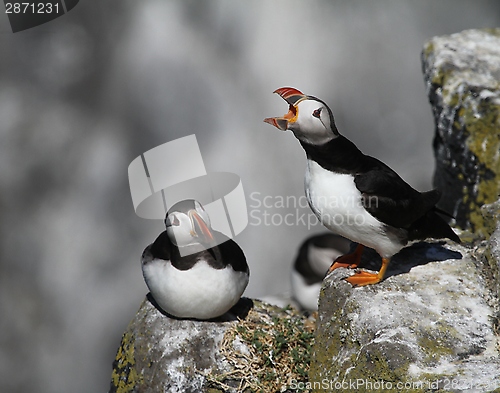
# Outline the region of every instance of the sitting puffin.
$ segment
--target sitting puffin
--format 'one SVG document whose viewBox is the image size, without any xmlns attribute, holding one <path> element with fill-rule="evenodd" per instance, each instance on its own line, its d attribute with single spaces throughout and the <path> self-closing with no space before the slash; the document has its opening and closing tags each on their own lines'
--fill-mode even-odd
<svg viewBox="0 0 500 393">
<path fill-rule="evenodd" d="M 330 232 L 312 236 L 305 240 L 300 247 L 291 272 L 291 283 L 292 297 L 300 306 L 304 311 L 315 311 L 318 307 L 318 300 L 323 280 L 333 260 L 340 256 L 349 252 L 351 241 Z"/>
<path fill-rule="evenodd" d="M 209 216 L 199 202 L 194 200 L 183 200 L 170 207 L 165 219 L 166 231 L 162 232 L 155 241 L 144 250 L 142 257 L 142 270 L 145 281 L 155 301 L 166 313 L 179 318 L 211 319 L 223 315 L 238 302 L 249 281 L 249 270 L 244 253 L 234 241 L 211 229 Z M 215 239 L 223 239 L 222 242 Z"/>
<path fill-rule="evenodd" d="M 461 242 L 459 238 L 450 227 L 437 213 L 445 214 L 435 206 L 440 198 L 440 193 L 437 189 L 421 193 L 412 188 L 394 171 L 378 159 L 365 155 L 350 141 L 338 132 L 331 109 L 320 99 L 306 95 L 294 88 L 286 87 L 275 90 L 289 105 L 289 112 L 282 117 L 266 118 L 264 121 L 284 131 L 291 130 L 307 154 L 307 169 L 305 177 L 305 190 L 309 205 L 322 224 L 334 232 L 359 244 L 354 253 L 345 255 L 337 259 L 328 271 L 341 267 L 356 268 L 360 262 L 364 245 L 374 249 L 382 256 L 382 267 L 377 274 L 361 271 L 346 279 L 354 286 L 373 284 L 380 282 L 383 278 L 391 257 L 401 250 L 409 241 L 430 238 L 448 238 L 456 242 Z"/>
</svg>

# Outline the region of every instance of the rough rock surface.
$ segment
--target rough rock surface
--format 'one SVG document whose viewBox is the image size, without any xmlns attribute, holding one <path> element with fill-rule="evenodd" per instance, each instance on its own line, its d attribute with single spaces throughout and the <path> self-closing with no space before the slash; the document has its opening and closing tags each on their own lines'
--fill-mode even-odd
<svg viewBox="0 0 500 393">
<path fill-rule="evenodd" d="M 225 332 L 235 321 L 217 322 L 201 322 L 193 320 L 178 320 L 165 315 L 156 308 L 152 299 L 148 296 L 131 322 L 124 334 L 114 362 L 110 392 L 196 392 L 201 391 L 205 379 L 202 372 L 209 370 L 216 372 L 223 372 L 228 371 L 228 365 L 224 363 L 222 358 L 217 349 Z"/>
<path fill-rule="evenodd" d="M 488 392 L 500 387 L 500 358 L 498 350 L 498 337 L 495 332 L 495 309 L 496 299 L 485 283 L 481 268 L 473 257 L 473 249 L 436 242 L 420 242 L 404 249 L 393 258 L 385 280 L 377 285 L 354 288 L 342 279 L 351 274 L 347 269 L 337 269 L 326 278 L 320 295 L 318 327 L 316 333 L 316 343 L 310 373 L 310 382 L 331 381 L 333 387 L 359 380 L 357 391 L 397 391 L 420 392 L 425 391 Z M 377 270 L 381 264 L 372 262 L 380 259 L 373 253 L 365 253 L 363 259 L 368 267 Z"/>
<path fill-rule="evenodd" d="M 217 320 L 205 321 L 175 319 L 163 314 L 148 296 L 125 331 L 113 365 L 110 393 L 138 392 L 143 393 L 180 393 L 257 391 L 262 388 L 266 391 L 286 391 L 290 381 L 306 381 L 309 364 L 313 327 L 308 327 L 308 320 L 292 309 L 282 309 L 257 300 L 243 299 L 228 313 Z"/>
<path fill-rule="evenodd" d="M 489 230 L 488 234 L 491 235 L 486 243 L 486 249 L 484 254 L 485 258 L 484 258 L 489 274 L 490 282 L 490 286 L 497 297 L 497 299 L 500 299 L 500 199 L 493 203 L 483 206 L 482 210 L 486 226 Z M 497 314 L 499 313 L 500 306 L 497 302 Z"/>
<path fill-rule="evenodd" d="M 428 93 L 436 124 L 434 147 L 436 158 L 436 168 L 433 185 L 444 193 L 439 206 L 455 216 L 457 224 L 462 228 L 483 233 L 483 220 L 480 210 L 482 204 L 495 202 L 500 192 L 500 29 L 488 29 L 486 30 L 469 30 L 447 36 L 435 37 L 425 44 L 422 56 L 423 70 Z"/>
</svg>

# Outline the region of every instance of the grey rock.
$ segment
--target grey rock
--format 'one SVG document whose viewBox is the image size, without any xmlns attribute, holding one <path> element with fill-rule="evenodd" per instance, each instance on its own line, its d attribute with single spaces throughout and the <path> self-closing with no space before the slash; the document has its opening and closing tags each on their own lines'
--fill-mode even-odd
<svg viewBox="0 0 500 393">
<path fill-rule="evenodd" d="M 491 273 L 492 286 L 498 298 L 500 298 L 500 229 L 491 236 L 489 240 L 488 245 L 486 252 L 486 258 L 489 264 L 489 269 Z"/>
<path fill-rule="evenodd" d="M 447 391 L 484 392 L 500 387 L 498 337 L 495 332 L 495 297 L 486 284 L 472 255 L 474 250 L 465 247 L 436 242 L 430 243 L 420 242 L 404 249 L 393 258 L 385 280 L 376 285 L 354 288 L 342 279 L 353 273 L 345 269 L 337 269 L 326 277 L 319 300 L 319 315 L 314 353 L 310 373 L 310 382 L 328 380 L 335 388 L 335 383 L 359 381 L 358 391 L 428 391 L 442 389 Z M 378 269 L 376 253 L 368 253 L 363 258 L 369 268 Z"/>
<path fill-rule="evenodd" d="M 110 393 L 139 392 L 143 393 L 240 392 L 248 388 L 252 391 L 259 390 L 288 392 L 287 387 L 297 381 L 305 381 L 309 364 L 311 343 L 313 336 L 309 321 L 295 310 L 276 307 L 257 300 L 243 299 L 229 312 L 216 320 L 205 321 L 176 319 L 164 314 L 156 306 L 149 295 L 125 331 L 113 365 Z"/>
<path fill-rule="evenodd" d="M 485 226 L 486 233 L 489 238 L 492 234 L 499 229 L 500 215 L 500 199 L 495 202 L 490 204 L 483 205 L 481 209 Z"/>
<path fill-rule="evenodd" d="M 500 193 L 500 111 L 500 29 L 487 29 L 483 30 L 469 30 L 447 36 L 435 37 L 425 44 L 422 56 L 423 72 L 436 126 L 434 142 L 436 161 L 436 168 L 434 176 L 434 186 L 444 193 L 438 206 L 454 215 L 459 227 L 481 233 L 485 233 L 483 217 L 480 211 L 481 205 L 494 202 Z"/>
<path fill-rule="evenodd" d="M 485 261 L 487 276 L 489 279 L 491 289 L 496 295 L 497 299 L 500 299 L 500 199 L 492 204 L 484 205 L 482 208 L 484 219 L 487 224 L 486 227 L 492 231 L 491 235 L 486 243 L 486 247 L 483 260 Z M 497 316 L 499 312 L 500 306 L 497 304 Z"/>
<path fill-rule="evenodd" d="M 218 374 L 227 372 L 230 368 L 219 351 L 219 346 L 226 331 L 236 323 L 236 314 L 226 314 L 217 321 L 202 321 L 183 319 L 176 319 L 164 314 L 155 304 L 154 300 L 148 295 L 124 334 L 114 362 L 110 392 L 149 392 L 153 393 L 168 392 L 190 393 L 200 392 L 205 384 L 205 373 L 212 372 Z M 245 314 L 245 306 L 240 310 Z"/>
</svg>

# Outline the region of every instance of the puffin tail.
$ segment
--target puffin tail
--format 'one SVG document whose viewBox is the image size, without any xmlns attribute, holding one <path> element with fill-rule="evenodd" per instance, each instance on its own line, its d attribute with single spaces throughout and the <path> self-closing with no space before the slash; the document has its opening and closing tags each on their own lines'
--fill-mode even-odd
<svg viewBox="0 0 500 393">
<path fill-rule="evenodd" d="M 412 224 L 409 229 L 409 240 L 422 240 L 426 238 L 434 238 L 438 239 L 443 238 L 447 238 L 457 243 L 461 243 L 461 240 L 445 220 L 440 217 L 435 211 L 431 210 Z"/>
<path fill-rule="evenodd" d="M 434 211 L 438 213 L 451 219 L 455 219 L 457 217 L 455 217 L 451 214 L 437 207 L 434 207 Z"/>
</svg>

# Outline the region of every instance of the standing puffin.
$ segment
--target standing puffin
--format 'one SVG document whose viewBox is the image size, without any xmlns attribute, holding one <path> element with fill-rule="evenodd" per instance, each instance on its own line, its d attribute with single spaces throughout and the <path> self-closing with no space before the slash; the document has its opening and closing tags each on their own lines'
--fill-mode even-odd
<svg viewBox="0 0 500 393">
<path fill-rule="evenodd" d="M 264 121 L 284 131 L 291 130 L 307 154 L 307 169 L 305 177 L 305 190 L 309 205 L 322 224 L 334 232 L 359 244 L 354 253 L 342 256 L 333 263 L 329 271 L 339 267 L 356 268 L 360 261 L 364 246 L 375 249 L 382 258 L 382 267 L 377 274 L 361 271 L 346 279 L 353 287 L 378 283 L 383 279 L 391 257 L 401 250 L 409 241 L 430 238 L 448 238 L 456 242 L 461 242 L 459 238 L 450 227 L 436 212 L 443 213 L 435 206 L 440 198 L 440 192 L 436 190 L 420 193 L 407 184 L 398 174 L 378 159 L 365 155 L 350 141 L 339 133 L 335 125 L 333 115 L 329 107 L 321 100 L 312 96 L 306 95 L 294 88 L 286 87 L 275 90 L 289 105 L 289 112 L 282 117 L 266 118 Z"/>
<path fill-rule="evenodd" d="M 183 200 L 170 207 L 165 219 L 166 231 L 162 232 L 155 241 L 144 250 L 142 257 L 142 270 L 145 281 L 156 303 L 167 313 L 178 318 L 211 319 L 223 315 L 238 302 L 249 281 L 249 270 L 244 253 L 234 241 L 211 229 L 209 216 L 199 202 L 194 200 Z M 223 239 L 222 243 L 215 239 Z"/>
<path fill-rule="evenodd" d="M 330 232 L 312 236 L 305 240 L 300 247 L 291 272 L 291 286 L 293 299 L 298 303 L 303 310 L 310 311 L 315 311 L 318 307 L 318 299 L 320 292 L 322 282 L 333 260 L 349 251 L 351 242 L 349 240 Z"/>
</svg>

